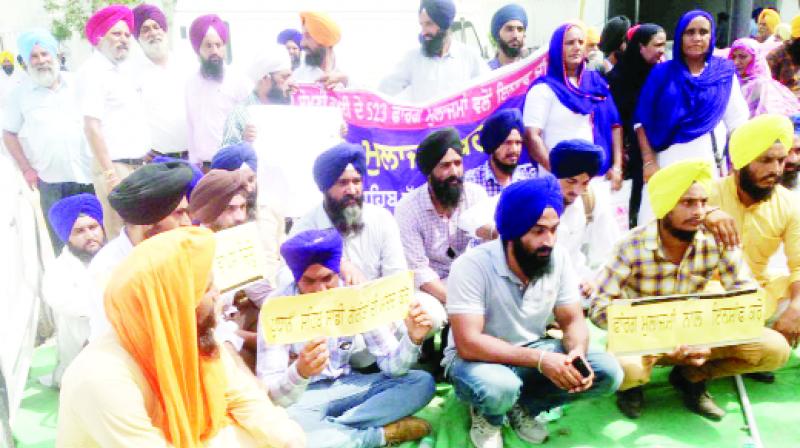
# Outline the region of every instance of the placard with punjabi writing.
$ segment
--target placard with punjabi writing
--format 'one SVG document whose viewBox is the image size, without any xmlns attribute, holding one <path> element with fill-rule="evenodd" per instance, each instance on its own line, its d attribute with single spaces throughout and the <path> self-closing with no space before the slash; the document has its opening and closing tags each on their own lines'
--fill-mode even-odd
<svg viewBox="0 0 800 448">
<path fill-rule="evenodd" d="M 285 344 L 305 341 L 318 337 L 342 336 L 359 334 L 405 318 L 408 313 L 410 303 L 414 293 L 412 271 L 405 271 L 356 286 L 337 288 L 318 293 L 272 298 L 262 305 L 259 320 L 266 343 L 274 344 Z"/>
<path fill-rule="evenodd" d="M 621 355 L 632 355 L 653 354 L 670 352 L 680 345 L 699 347 L 714 347 L 751 342 L 761 337 L 764 320 L 764 296 L 762 290 L 752 290 L 659 297 L 641 299 L 612 301 L 608 308 L 608 351 Z"/>
<path fill-rule="evenodd" d="M 258 280 L 263 279 L 267 269 L 266 262 L 266 254 L 258 232 L 257 223 L 251 222 L 220 231 L 215 234 L 217 242 L 213 266 L 214 283 L 220 291 L 225 292 Z"/>
</svg>

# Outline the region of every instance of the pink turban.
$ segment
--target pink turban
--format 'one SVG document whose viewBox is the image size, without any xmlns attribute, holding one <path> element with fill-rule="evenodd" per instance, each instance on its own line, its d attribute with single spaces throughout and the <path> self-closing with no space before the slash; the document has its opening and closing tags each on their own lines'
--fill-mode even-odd
<svg viewBox="0 0 800 448">
<path fill-rule="evenodd" d="M 193 21 L 190 27 L 190 40 L 195 52 L 199 53 L 200 46 L 210 27 L 213 27 L 224 43 L 228 43 L 228 28 L 221 18 L 214 14 L 210 14 L 208 15 L 200 16 Z"/>
<path fill-rule="evenodd" d="M 110 5 L 94 13 L 87 22 L 85 28 L 85 33 L 88 40 L 95 47 L 102 37 L 113 27 L 120 21 L 124 21 L 127 25 L 129 30 L 132 31 L 134 27 L 134 20 L 132 11 L 128 7 L 121 5 Z"/>
</svg>

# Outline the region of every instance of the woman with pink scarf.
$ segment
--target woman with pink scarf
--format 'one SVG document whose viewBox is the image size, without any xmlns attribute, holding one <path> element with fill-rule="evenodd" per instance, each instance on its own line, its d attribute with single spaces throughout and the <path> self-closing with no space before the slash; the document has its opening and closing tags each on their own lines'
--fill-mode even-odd
<svg viewBox="0 0 800 448">
<path fill-rule="evenodd" d="M 756 40 L 749 38 L 742 38 L 735 41 L 731 47 L 728 56 L 734 63 L 740 82 L 742 92 L 749 106 L 751 117 L 766 113 L 772 113 L 790 116 L 800 112 L 800 102 L 790 90 L 772 77 L 760 44 Z"/>
</svg>

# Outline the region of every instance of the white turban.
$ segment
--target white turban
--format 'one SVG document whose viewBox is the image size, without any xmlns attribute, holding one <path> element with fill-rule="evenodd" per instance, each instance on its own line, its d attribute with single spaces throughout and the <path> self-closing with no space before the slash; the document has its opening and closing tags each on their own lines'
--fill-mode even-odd
<svg viewBox="0 0 800 448">
<path fill-rule="evenodd" d="M 249 75 L 255 82 L 272 73 L 279 71 L 291 71 L 291 62 L 289 54 L 284 47 L 276 45 L 271 46 L 255 59 L 249 70 Z"/>
</svg>

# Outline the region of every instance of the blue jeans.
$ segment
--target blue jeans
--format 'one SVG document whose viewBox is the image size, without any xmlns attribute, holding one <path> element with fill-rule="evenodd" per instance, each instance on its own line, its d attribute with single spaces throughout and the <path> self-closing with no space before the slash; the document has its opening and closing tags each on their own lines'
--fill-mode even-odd
<svg viewBox="0 0 800 448">
<path fill-rule="evenodd" d="M 590 390 L 577 394 L 571 394 L 561 389 L 534 368 L 521 367 L 479 362 L 467 362 L 456 356 L 449 369 L 449 376 L 454 385 L 456 394 L 460 399 L 475 408 L 476 412 L 485 417 L 492 425 L 503 426 L 508 411 L 518 402 L 530 415 L 534 416 L 577 398 L 610 394 L 617 390 L 623 380 L 623 371 L 614 356 L 608 353 L 589 350 L 586 357 L 594 374 L 594 380 Z M 552 352 L 565 353 L 560 340 L 550 339 L 543 339 L 527 345 L 529 347 Z"/>
<path fill-rule="evenodd" d="M 382 373 L 364 374 L 354 372 L 334 380 L 319 381 L 310 385 L 297 402 L 287 408 L 289 415 L 301 425 L 306 433 L 308 446 L 318 448 L 328 447 L 335 448 L 357 448 L 380 447 L 383 437 L 382 426 L 413 414 L 428 404 L 435 392 L 435 381 L 431 375 L 424 371 L 412 370 L 405 375 L 397 377 L 388 377 Z"/>
</svg>

